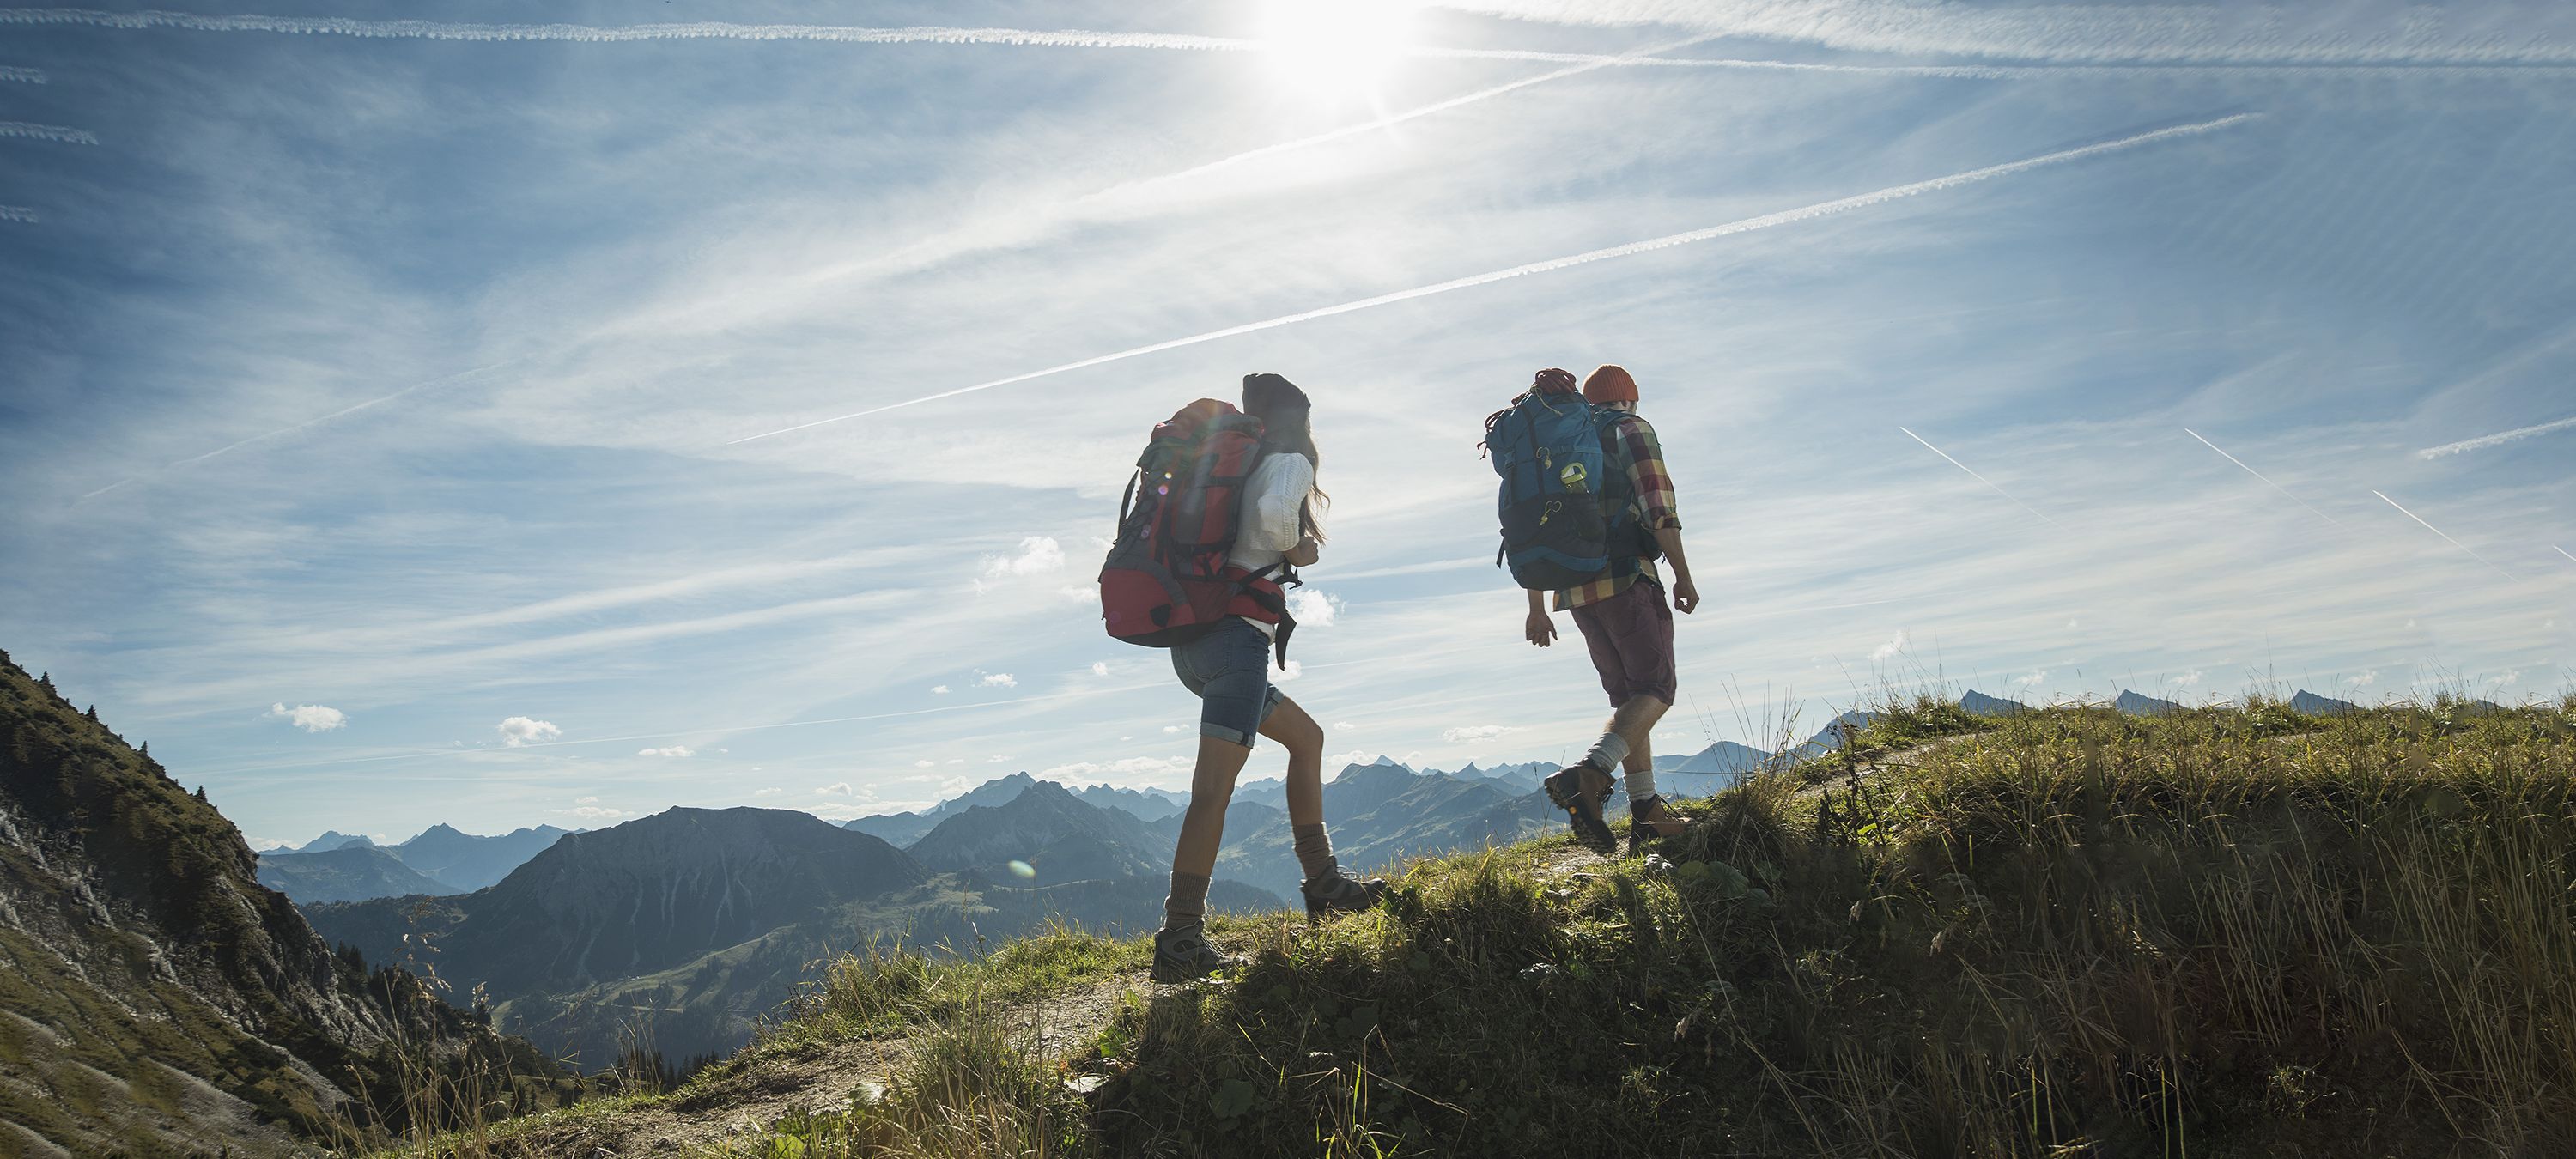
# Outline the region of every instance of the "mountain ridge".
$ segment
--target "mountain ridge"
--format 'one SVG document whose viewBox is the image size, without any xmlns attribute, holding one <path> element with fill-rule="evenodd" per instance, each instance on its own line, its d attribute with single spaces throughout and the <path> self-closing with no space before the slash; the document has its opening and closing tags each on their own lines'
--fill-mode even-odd
<svg viewBox="0 0 2576 1159">
<path fill-rule="evenodd" d="M 238 829 L 202 797 L 181 789 L 160 766 L 0 654 L 0 972 L 0 1052 L 11 1060 L 0 1083 L 0 1119 L 51 1149 L 78 1153 L 284 1153 L 404 1111 L 371 1102 L 367 1093 L 398 1090 L 399 1044 L 415 1043 L 431 1072 L 484 1069 L 511 1107 L 532 1096 L 569 1097 L 540 1055 L 493 1035 L 401 973 L 374 969 L 327 946 L 285 896 L 258 884 L 255 857 Z"/>
</svg>

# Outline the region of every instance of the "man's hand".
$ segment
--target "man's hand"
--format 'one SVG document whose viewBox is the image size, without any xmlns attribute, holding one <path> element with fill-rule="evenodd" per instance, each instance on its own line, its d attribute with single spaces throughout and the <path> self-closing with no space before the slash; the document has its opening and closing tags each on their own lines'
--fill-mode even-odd
<svg viewBox="0 0 2576 1159">
<path fill-rule="evenodd" d="M 1674 607 L 1685 614 L 1693 612 L 1700 602 L 1700 597 L 1691 579 L 1685 575 L 1678 575 L 1671 591 Z"/>
<path fill-rule="evenodd" d="M 1549 647 L 1558 634 L 1551 615 L 1543 609 L 1533 609 L 1525 621 L 1525 637 L 1529 643 L 1541 647 Z"/>
</svg>

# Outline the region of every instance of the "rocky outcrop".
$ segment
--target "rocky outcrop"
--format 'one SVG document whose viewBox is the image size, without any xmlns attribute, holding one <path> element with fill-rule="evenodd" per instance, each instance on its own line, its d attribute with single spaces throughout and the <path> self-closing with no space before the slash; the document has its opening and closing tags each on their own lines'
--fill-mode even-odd
<svg viewBox="0 0 2576 1159">
<path fill-rule="evenodd" d="M 160 766 L 0 655 L 0 1012 L 0 1053 L 23 1061 L 0 1078 L 0 1118 L 72 1154 L 283 1150 L 297 1139 L 398 1124 L 397 1072 L 404 1057 L 434 1069 L 523 1073 L 541 1086 L 548 1068 L 522 1044 L 514 1049 L 398 972 L 369 971 L 355 955 L 334 954 L 284 896 L 257 884 L 254 857 L 241 835 L 209 802 L 174 783 Z M 190 1114 L 190 1107 L 240 1109 L 239 1114 Z M 207 1134 L 207 1123 L 236 1125 Z"/>
</svg>

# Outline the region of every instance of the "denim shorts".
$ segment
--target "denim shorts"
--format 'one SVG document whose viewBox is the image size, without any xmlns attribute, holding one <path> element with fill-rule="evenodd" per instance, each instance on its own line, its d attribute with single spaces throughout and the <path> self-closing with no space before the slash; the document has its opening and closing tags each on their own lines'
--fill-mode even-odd
<svg viewBox="0 0 2576 1159">
<path fill-rule="evenodd" d="M 1227 617 L 1206 633 L 1171 650 L 1175 672 L 1184 686 L 1203 699 L 1201 736 L 1253 747 L 1260 727 L 1284 697 L 1269 681 L 1271 641 L 1258 627 L 1239 617 Z"/>
</svg>

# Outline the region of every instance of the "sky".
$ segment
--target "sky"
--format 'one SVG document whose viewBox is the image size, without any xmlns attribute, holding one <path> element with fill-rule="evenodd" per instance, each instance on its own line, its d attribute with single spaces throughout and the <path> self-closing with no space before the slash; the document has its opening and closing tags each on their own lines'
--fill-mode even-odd
<svg viewBox="0 0 2576 1159">
<path fill-rule="evenodd" d="M 1309 389 L 1332 515 L 1283 688 L 1329 728 L 1334 756 L 1444 766 L 1578 754 L 1607 708 L 1581 648 L 1521 643 L 1521 596 L 1492 565 L 1495 524 L 1478 423 L 1547 367 L 1628 366 L 1667 451 L 1704 606 L 1678 624 L 1681 698 L 1655 740 L 1667 752 L 1803 732 L 1883 691 L 1934 687 L 2054 701 L 2138 690 L 2191 702 L 2303 687 L 2368 701 L 2454 690 L 2508 701 L 2559 694 L 2576 678 L 2576 215 L 2576 11 L 2556 4 L 2172 6 L 1473 0 L 1414 6 L 1227 3 L 556 4 L 542 27 L 495 3 L 235 4 L 173 11 L 0 8 L 0 646 L 209 794 L 258 844 L 342 832 L 599 826 L 678 805 L 795 807 L 832 819 L 920 806 L 1011 770 L 1115 785 L 1185 786 L 1197 710 L 1160 653 L 1107 638 L 1092 585 L 1128 468 L 1154 420 L 1268 370 Z"/>
</svg>

